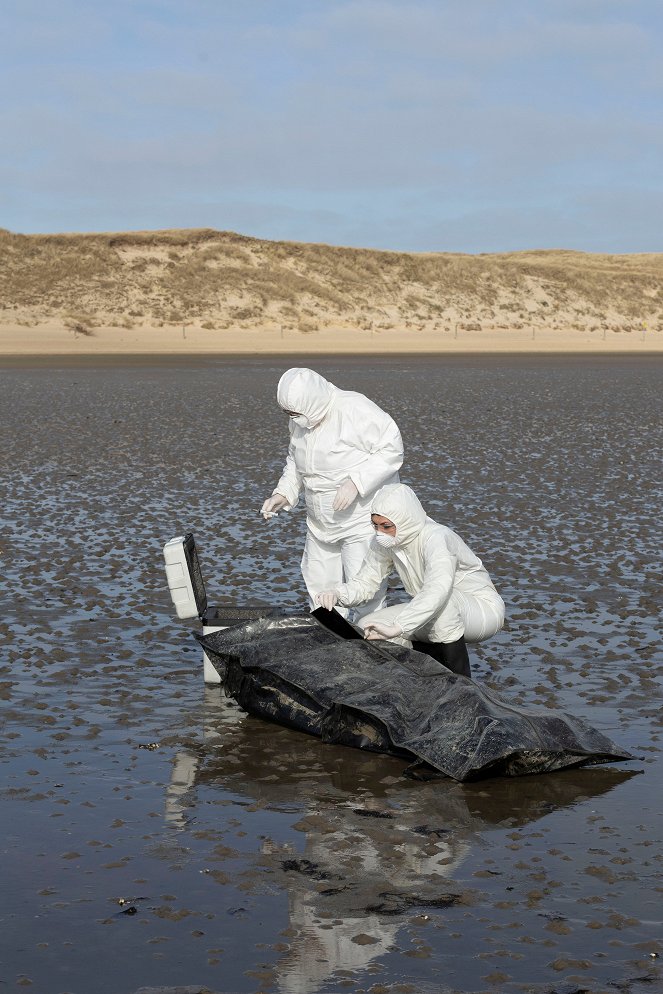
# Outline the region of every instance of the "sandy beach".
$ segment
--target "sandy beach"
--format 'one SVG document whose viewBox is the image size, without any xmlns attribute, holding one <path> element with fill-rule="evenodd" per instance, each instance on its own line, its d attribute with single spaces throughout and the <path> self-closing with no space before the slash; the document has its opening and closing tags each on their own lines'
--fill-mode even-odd
<svg viewBox="0 0 663 994">
<path fill-rule="evenodd" d="M 25 355 L 99 356 L 104 355 L 168 355 L 207 354 L 286 355 L 306 353 L 313 355 L 508 353 L 539 354 L 583 353 L 602 354 L 625 353 L 635 355 L 663 351 L 663 331 L 579 331 L 575 329 L 484 329 L 480 331 L 461 328 L 441 332 L 406 330 L 326 329 L 308 333 L 271 327 L 260 330 L 209 330 L 198 327 L 122 328 L 96 327 L 92 335 L 81 335 L 54 323 L 30 328 L 0 327 L 0 356 Z"/>
<path fill-rule="evenodd" d="M 663 351 L 663 313 L 659 298 L 663 267 L 663 254 L 606 255 L 559 250 L 470 255 L 455 253 L 403 253 L 305 243 L 268 241 L 209 228 L 158 231 L 24 236 L 0 230 L 0 355 L 205 354 L 311 354 L 316 355 L 498 353 L 642 353 Z"/>
</svg>

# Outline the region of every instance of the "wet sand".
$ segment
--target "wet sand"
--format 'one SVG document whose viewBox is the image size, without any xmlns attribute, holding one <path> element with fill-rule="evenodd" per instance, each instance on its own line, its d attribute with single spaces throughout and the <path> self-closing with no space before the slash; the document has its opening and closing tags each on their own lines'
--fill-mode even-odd
<svg viewBox="0 0 663 994">
<path fill-rule="evenodd" d="M 67 994 L 130 994 L 143 988 L 225 992 L 560 992 L 655 991 L 662 983 L 663 814 L 660 803 L 663 660 L 658 632 L 661 531 L 660 419 L 663 361 L 655 357 L 409 357 L 229 358 L 3 360 L 0 372 L 3 475 L 1 726 L 3 856 L 3 989 Z M 362 390 L 392 412 L 402 428 L 408 457 L 404 473 L 433 517 L 453 526 L 485 560 L 507 605 L 507 627 L 472 653 L 475 678 L 520 703 L 570 711 L 588 721 L 639 757 L 636 762 L 513 780 L 421 784 L 402 779 L 403 761 L 335 747 L 248 717 L 204 685 L 194 625 L 173 618 L 160 551 L 164 541 L 191 528 L 197 537 L 212 603 L 268 602 L 296 609 L 305 603 L 299 568 L 304 522 L 301 511 L 263 525 L 257 509 L 276 481 L 285 454 L 286 425 L 274 402 L 275 383 L 287 365 L 311 364 L 343 388 Z"/>
</svg>

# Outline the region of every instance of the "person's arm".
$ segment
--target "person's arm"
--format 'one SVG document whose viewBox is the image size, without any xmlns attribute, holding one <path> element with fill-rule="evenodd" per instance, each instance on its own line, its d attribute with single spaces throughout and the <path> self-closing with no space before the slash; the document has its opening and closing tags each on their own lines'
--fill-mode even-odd
<svg viewBox="0 0 663 994">
<path fill-rule="evenodd" d="M 401 626 L 404 636 L 408 637 L 421 627 L 437 618 L 443 610 L 453 590 L 457 559 L 446 547 L 443 543 L 435 543 L 432 549 L 426 550 L 424 562 L 424 574 L 422 588 L 391 621 Z"/>
<path fill-rule="evenodd" d="M 391 417 L 377 408 L 377 415 L 370 419 L 362 428 L 362 437 L 367 457 L 358 467 L 353 468 L 349 475 L 362 497 L 377 490 L 397 472 L 402 465 L 404 456 L 402 439 L 399 429 Z"/>
<path fill-rule="evenodd" d="M 337 587 L 338 601 L 341 605 L 349 607 L 361 604 L 371 599 L 377 592 L 384 578 L 391 572 L 393 565 L 391 556 L 378 552 L 371 545 L 357 574 L 352 580 Z"/>
<path fill-rule="evenodd" d="M 286 462 L 281 476 L 272 494 L 281 494 L 286 498 L 287 502 L 290 507 L 296 507 L 303 484 L 302 476 L 297 469 L 295 462 L 292 446 L 289 446 Z"/>
</svg>

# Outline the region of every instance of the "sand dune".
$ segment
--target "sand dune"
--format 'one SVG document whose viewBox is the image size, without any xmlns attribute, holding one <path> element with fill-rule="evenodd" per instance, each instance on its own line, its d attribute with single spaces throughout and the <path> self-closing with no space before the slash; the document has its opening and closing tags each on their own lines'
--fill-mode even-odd
<svg viewBox="0 0 663 994">
<path fill-rule="evenodd" d="M 559 250 L 546 250 L 501 254 L 413 254 L 263 240 L 208 229 L 103 234 L 19 235 L 0 230 L 0 354 L 253 352 L 646 351 L 663 349 L 663 254 L 599 255 Z"/>
</svg>

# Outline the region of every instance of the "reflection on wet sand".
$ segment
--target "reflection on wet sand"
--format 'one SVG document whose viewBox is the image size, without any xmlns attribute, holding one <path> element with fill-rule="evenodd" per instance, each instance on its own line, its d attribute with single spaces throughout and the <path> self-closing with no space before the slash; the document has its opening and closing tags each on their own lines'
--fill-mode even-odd
<svg viewBox="0 0 663 994">
<path fill-rule="evenodd" d="M 397 777 L 399 763 L 371 753 L 359 754 L 310 740 L 307 736 L 248 716 L 217 688 L 205 688 L 202 712 L 204 748 L 177 752 L 165 804 L 166 823 L 183 831 L 197 812 L 199 787 L 224 794 L 229 788 L 259 806 L 303 805 L 304 811 L 292 828 L 304 835 L 304 847 L 265 836 L 253 857 L 254 871 L 288 894 L 288 949 L 274 964 L 274 975 L 283 994 L 313 994 L 337 971 L 362 971 L 393 947 L 407 913 L 426 915 L 455 905 L 472 905 L 472 891 L 453 882 L 456 872 L 473 846 L 481 843 L 482 835 L 498 827 L 522 828 L 552 812 L 598 797 L 635 776 L 636 772 L 603 767 L 570 770 L 554 774 L 469 784 L 448 780 L 417 784 Z M 228 756 L 232 753 L 241 774 L 229 781 Z"/>
</svg>

